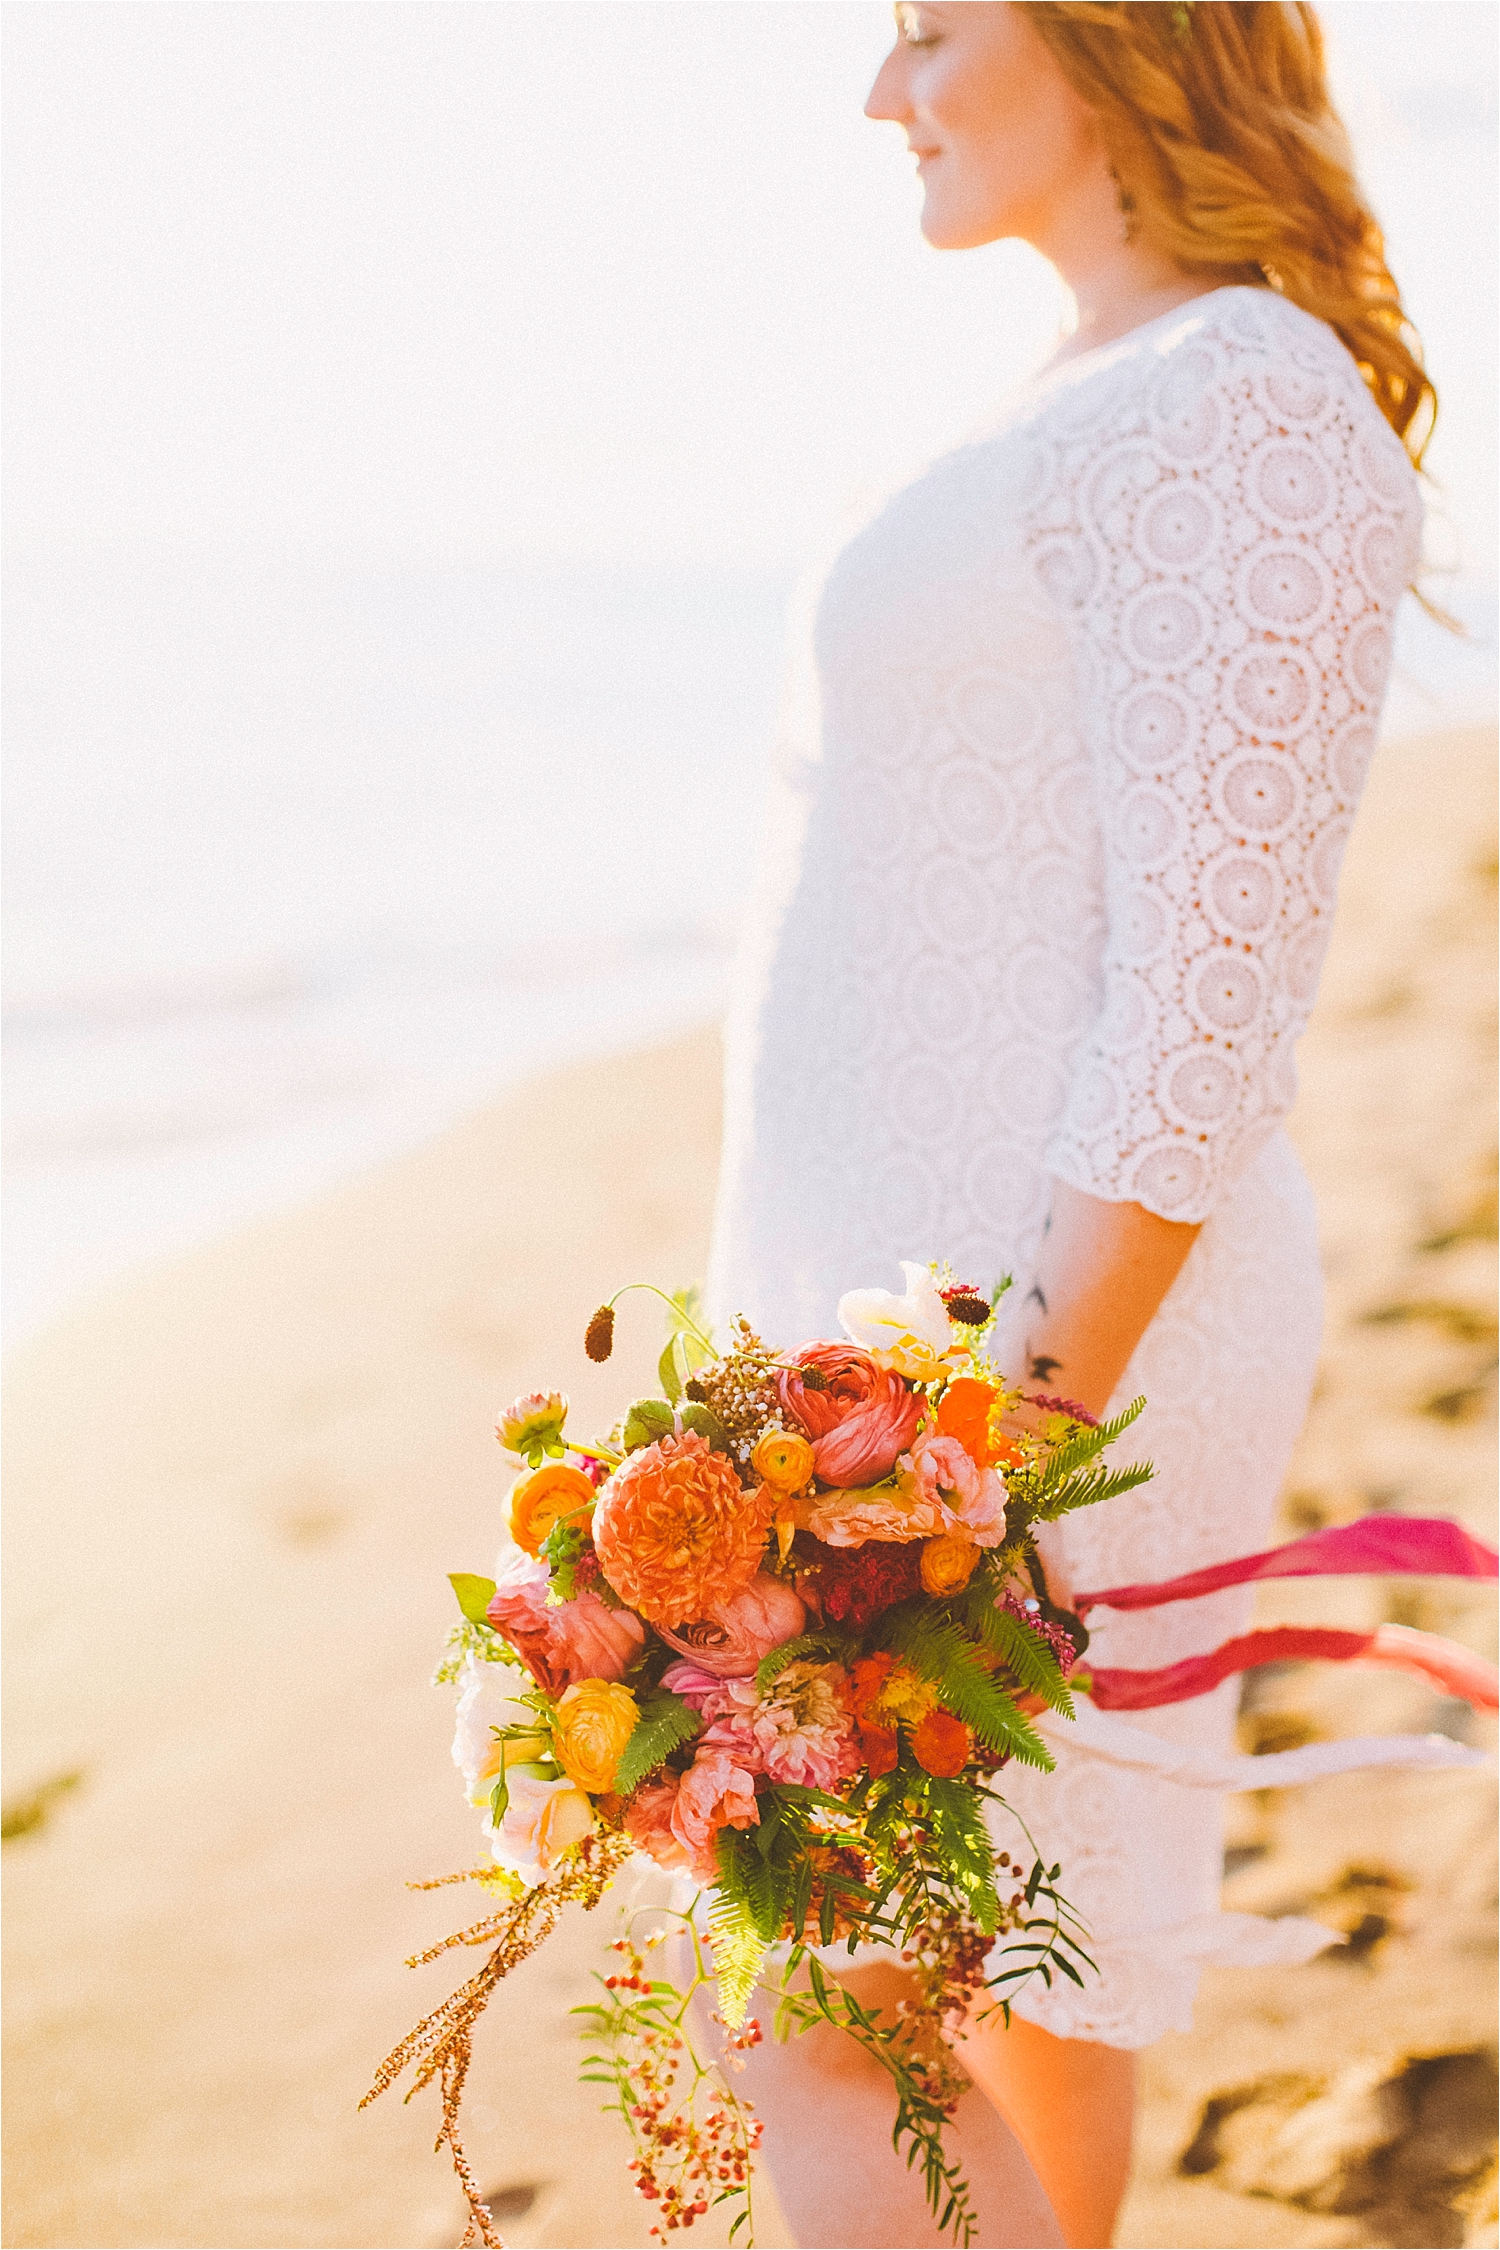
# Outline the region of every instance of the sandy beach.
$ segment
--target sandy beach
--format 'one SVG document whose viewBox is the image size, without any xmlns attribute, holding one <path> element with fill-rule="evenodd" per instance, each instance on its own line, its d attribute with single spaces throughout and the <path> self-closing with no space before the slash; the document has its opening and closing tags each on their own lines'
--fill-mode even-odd
<svg viewBox="0 0 1500 2250">
<path fill-rule="evenodd" d="M 465 1972 L 467 1954 L 410 1973 L 402 1961 L 464 1920 L 464 1892 L 410 1893 L 404 1882 L 473 1864 L 477 1837 L 450 1766 L 451 1695 L 426 1686 L 451 1622 L 446 1570 L 492 1568 L 505 1475 L 491 1432 L 496 1405 L 542 1378 L 566 1382 L 585 1425 L 647 1385 L 660 1339 L 649 1314 L 623 1320 L 615 1362 L 592 1369 L 580 1345 L 589 1310 L 625 1277 L 679 1284 L 702 1272 L 718 1148 L 718 1039 L 708 1031 L 656 1052 L 557 1073 L 421 1151 L 310 1206 L 136 1279 L 16 1351 L 7 1382 L 7 2245 L 436 2247 L 459 2240 L 462 2206 L 433 2141 L 434 2097 L 356 2111 L 376 2061 Z M 1357 1776 L 1235 1800 L 1225 1899 L 1236 1907 L 1314 1913 L 1352 1934 L 1348 1948 L 1299 1970 L 1213 1972 L 1193 2030 L 1152 2053 L 1124 2246 L 1494 2244 L 1492 1780 L 1474 1771 Z M 1495 1193 L 1493 1103 L 1494 737 L 1475 728 L 1384 747 L 1356 831 L 1293 1126 L 1319 1195 L 1330 1297 L 1324 1371 L 1283 1503 L 1286 1533 L 1380 1509 L 1451 1515 L 1492 1537 Z M 468 2108 L 470 2152 L 513 2246 L 644 2245 L 649 2216 L 625 2184 L 623 2131 L 576 2082 L 578 2044 L 568 2019 L 609 1936 L 608 1911 L 575 1922 L 505 1988 L 480 2037 Z M 1242 1723 L 1251 1749 L 1382 1727 L 1483 1737 L 1472 1715 L 1396 1674 L 1298 1667 L 1256 1677 Z M 1418 1623 L 1495 1653 L 1489 1593 L 1435 1582 L 1353 1580 L 1265 1590 L 1265 1621 Z M 757 2225 L 763 2250 L 788 2242 L 768 2192 Z"/>
</svg>

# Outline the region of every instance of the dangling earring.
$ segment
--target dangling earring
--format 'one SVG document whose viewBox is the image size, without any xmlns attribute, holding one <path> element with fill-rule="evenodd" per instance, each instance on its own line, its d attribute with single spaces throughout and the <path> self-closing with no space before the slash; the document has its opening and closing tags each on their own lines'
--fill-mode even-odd
<svg viewBox="0 0 1500 2250">
<path fill-rule="evenodd" d="M 1135 199 L 1124 185 L 1115 167 L 1111 165 L 1108 170 L 1116 188 L 1117 205 L 1122 218 L 1122 241 L 1128 244 L 1135 239 Z"/>
</svg>

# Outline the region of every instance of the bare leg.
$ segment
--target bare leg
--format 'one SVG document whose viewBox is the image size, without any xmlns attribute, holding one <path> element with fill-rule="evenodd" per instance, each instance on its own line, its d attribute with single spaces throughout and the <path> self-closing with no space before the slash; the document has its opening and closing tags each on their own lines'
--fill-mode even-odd
<svg viewBox="0 0 1500 2250">
<path fill-rule="evenodd" d="M 844 2032 L 822 2025 L 781 2045 L 770 2036 L 767 2007 L 765 2043 L 747 2054 L 747 2068 L 737 2084 L 754 2104 L 766 2127 L 761 2158 L 772 2178 L 783 2211 L 801 2250 L 931 2250 L 944 2241 L 926 2204 L 921 2178 L 893 2148 L 894 2095 L 889 2077 Z M 970 2181 L 979 2218 L 976 2250 L 1059 2250 L 1064 2240 L 1017 2138 L 977 2088 L 964 2095 L 949 2140 Z M 871 2009 L 892 2003 L 912 1990 L 908 1975 L 893 1962 L 843 1971 L 839 1980 Z"/>
<path fill-rule="evenodd" d="M 1134 2054 L 1091 2042 L 1061 2039 L 1016 2016 L 1007 2030 L 997 2012 L 967 2030 L 957 2049 L 967 2073 L 1009 2120 L 1056 2214 L 1067 2250 L 1108 2250 L 1128 2178 L 1134 2105 Z"/>
</svg>

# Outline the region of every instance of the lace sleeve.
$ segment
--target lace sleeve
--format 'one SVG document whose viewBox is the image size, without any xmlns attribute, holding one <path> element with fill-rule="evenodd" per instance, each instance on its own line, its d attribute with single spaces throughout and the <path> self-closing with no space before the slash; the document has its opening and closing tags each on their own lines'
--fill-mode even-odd
<svg viewBox="0 0 1500 2250">
<path fill-rule="evenodd" d="M 1198 1222 L 1289 1109 L 1295 1092 L 1294 1043 L 1307 1022 L 1329 936 L 1338 870 L 1367 767 L 1388 671 L 1395 609 L 1414 564 L 1421 512 L 1411 465 L 1331 331 L 1277 299 L 1200 331 L 1162 357 L 1131 417 L 1058 458 L 1050 520 L 1034 525 L 1034 562 L 1066 612 L 1104 845 L 1107 920 L 1100 1009 L 1072 1074 L 1065 1111 L 1046 1153 L 1047 1170 L 1106 1201 L 1135 1201 L 1170 1219 Z"/>
</svg>

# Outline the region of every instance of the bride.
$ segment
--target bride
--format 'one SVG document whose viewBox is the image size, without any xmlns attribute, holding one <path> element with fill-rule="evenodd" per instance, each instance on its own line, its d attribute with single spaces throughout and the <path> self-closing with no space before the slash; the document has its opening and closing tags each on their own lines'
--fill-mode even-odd
<svg viewBox="0 0 1500 2250">
<path fill-rule="evenodd" d="M 711 1298 L 777 1336 L 822 1335 L 849 1280 L 891 1284 L 898 1258 L 946 1257 L 974 1285 L 1016 1275 L 994 1356 L 1034 1391 L 1103 1410 L 1145 1393 L 1138 1449 L 1158 1470 L 1143 1492 L 1069 1519 L 1046 1556 L 1053 1593 L 1181 1572 L 1267 1544 L 1277 1489 L 1306 1407 L 1320 1337 L 1321 1293 L 1312 1195 L 1283 1127 L 1332 917 L 1339 863 L 1375 739 L 1397 605 L 1418 564 L 1420 443 L 1434 400 L 1327 92 L 1314 10 L 1300 5 L 904 0 L 867 112 L 904 129 L 923 182 L 926 239 L 954 250 L 1020 236 L 1052 261 L 1077 300 L 1077 327 L 1044 371 L 1014 390 L 989 424 L 869 515 L 815 591 L 785 711 L 766 867 L 734 1017 Z M 1306 1959 L 1316 1932 L 1218 1912 L 1222 1799 L 1069 1745 L 1052 1776 L 1006 1775 L 1005 1786 L 1089 1927 L 1099 1973 L 1081 1990 L 1028 1988 L 1007 2031 L 996 2016 L 969 2031 L 958 2137 L 989 2244 L 1108 2244 L 1128 2172 L 1134 2053 L 1189 2021 L 1204 1964 Z M 757 2050 L 748 2076 L 787 2221 L 802 2245 L 911 2245 L 937 2241 L 918 2183 L 891 2150 L 888 2085 L 837 2032 Z M 1237 1591 L 1100 1623 L 1094 1650 L 1106 1665 L 1162 1666 L 1244 1630 L 1247 1596 Z M 1224 1752 L 1235 1718 L 1235 1684 L 1133 1722 L 1171 1743 Z M 902 1970 L 833 1962 L 872 2006 L 900 1998 Z"/>
</svg>

